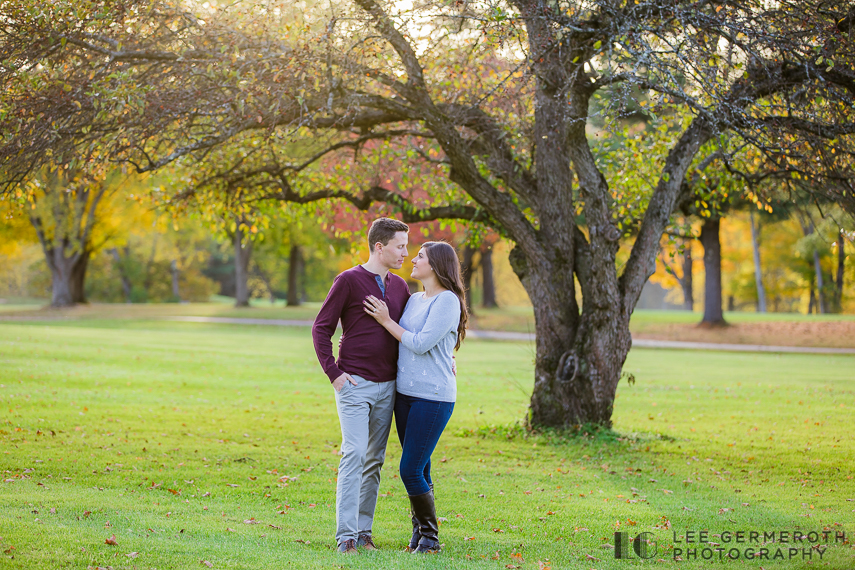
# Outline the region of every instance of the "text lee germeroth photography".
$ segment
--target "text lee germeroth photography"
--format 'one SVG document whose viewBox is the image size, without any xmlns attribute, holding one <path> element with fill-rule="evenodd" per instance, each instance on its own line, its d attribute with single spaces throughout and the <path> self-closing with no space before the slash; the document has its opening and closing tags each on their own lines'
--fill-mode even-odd
<svg viewBox="0 0 855 570">
<path fill-rule="evenodd" d="M 661 538 L 656 532 L 641 532 L 634 535 L 624 531 L 614 532 L 614 558 L 622 560 L 636 559 L 664 561 L 663 556 L 676 561 L 704 560 L 709 561 L 737 561 L 756 560 L 770 562 L 797 559 L 803 561 L 821 561 L 829 545 L 847 546 L 852 543 L 845 531 L 824 529 L 815 531 L 770 531 L 752 530 L 724 531 L 717 533 L 707 530 L 670 532 L 670 540 Z"/>
</svg>

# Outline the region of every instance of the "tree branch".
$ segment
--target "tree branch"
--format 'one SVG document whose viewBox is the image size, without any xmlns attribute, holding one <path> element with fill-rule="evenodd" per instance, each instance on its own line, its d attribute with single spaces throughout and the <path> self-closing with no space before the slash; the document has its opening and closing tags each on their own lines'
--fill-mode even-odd
<svg viewBox="0 0 855 570">
<path fill-rule="evenodd" d="M 629 317 L 637 302 L 644 284 L 655 270 L 655 258 L 659 248 L 659 240 L 673 211 L 687 171 L 694 157 L 703 144 L 711 138 L 713 132 L 706 120 L 698 116 L 690 125 L 669 153 L 659 181 L 644 216 L 641 227 L 619 281 L 625 315 Z"/>
<path fill-rule="evenodd" d="M 425 86 L 422 68 L 414 51 L 409 43 L 397 29 L 388 14 L 373 0 L 356 0 L 357 4 L 370 15 L 374 22 L 374 26 L 391 45 L 401 59 L 408 76 L 408 83 L 424 90 Z"/>
<path fill-rule="evenodd" d="M 295 191 L 283 175 L 276 180 L 279 189 L 262 194 L 261 199 L 273 199 L 288 203 L 305 204 L 323 200 L 337 199 L 347 201 L 359 210 L 366 211 L 376 202 L 386 203 L 400 209 L 404 223 L 414 223 L 445 219 L 455 219 L 481 223 L 501 231 L 500 227 L 483 209 L 465 205 L 452 205 L 425 207 L 417 207 L 405 198 L 377 185 L 371 186 L 359 196 L 341 190 L 325 189 L 302 194 Z"/>
</svg>

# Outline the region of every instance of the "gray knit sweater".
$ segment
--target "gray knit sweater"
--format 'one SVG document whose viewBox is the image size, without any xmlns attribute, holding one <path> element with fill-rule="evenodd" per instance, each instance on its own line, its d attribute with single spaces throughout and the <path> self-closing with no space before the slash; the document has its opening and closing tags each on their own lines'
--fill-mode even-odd
<svg viewBox="0 0 855 570">
<path fill-rule="evenodd" d="M 456 294 L 450 291 L 444 291 L 430 298 L 425 298 L 423 293 L 414 294 L 409 299 L 399 324 L 406 330 L 402 336 L 399 351 L 397 385 L 398 392 L 409 396 L 444 402 L 456 402 L 456 380 L 452 370 L 452 353 L 457 340 L 457 330 L 461 316 L 460 302 Z"/>
</svg>

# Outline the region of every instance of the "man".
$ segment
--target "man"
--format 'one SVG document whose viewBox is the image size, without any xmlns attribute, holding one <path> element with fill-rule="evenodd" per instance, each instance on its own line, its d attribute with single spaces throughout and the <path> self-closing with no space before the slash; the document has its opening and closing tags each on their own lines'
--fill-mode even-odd
<svg viewBox="0 0 855 570">
<path fill-rule="evenodd" d="M 390 430 L 394 405 L 398 352 L 398 341 L 363 309 L 363 300 L 369 295 L 380 296 L 388 304 L 390 316 L 397 322 L 402 315 L 410 294 L 406 282 L 388 270 L 400 268 L 407 256 L 408 225 L 393 219 L 381 218 L 374 221 L 368 233 L 370 256 L 368 262 L 345 271 L 337 276 L 315 321 L 312 331 L 315 349 L 322 367 L 332 383 L 342 432 L 342 443 L 336 493 L 336 539 L 339 551 L 347 554 L 356 553 L 357 546 L 370 550 L 376 549 L 371 534 L 386 446 Z M 334 361 L 331 340 L 340 319 L 342 326 L 338 361 Z"/>
</svg>

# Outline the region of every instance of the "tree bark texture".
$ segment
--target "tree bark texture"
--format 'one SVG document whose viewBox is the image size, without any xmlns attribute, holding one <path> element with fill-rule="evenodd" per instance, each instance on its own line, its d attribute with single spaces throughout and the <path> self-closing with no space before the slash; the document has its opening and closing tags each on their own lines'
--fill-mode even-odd
<svg viewBox="0 0 855 570">
<path fill-rule="evenodd" d="M 687 239 L 683 241 L 682 270 L 682 277 L 679 281 L 683 295 L 683 309 L 692 312 L 694 307 L 693 282 L 693 261 L 691 248 L 692 246 L 692 240 Z"/>
<path fill-rule="evenodd" d="M 813 254 L 813 262 L 816 279 L 818 308 L 818 314 L 825 314 L 828 312 L 825 298 L 824 283 L 824 279 L 821 266 L 820 257 L 818 250 L 814 249 Z"/>
<path fill-rule="evenodd" d="M 759 246 L 759 227 L 755 220 L 755 214 L 753 210 L 750 211 L 750 223 L 752 244 L 754 264 L 754 269 L 756 286 L 758 298 L 757 305 L 757 311 L 761 313 L 767 312 L 766 294 L 762 279 L 762 269 Z"/>
<path fill-rule="evenodd" d="M 463 248 L 461 264 L 461 269 L 465 295 L 465 301 L 468 312 L 472 315 L 472 302 L 471 287 L 473 268 L 473 260 L 475 252 L 474 248 L 467 244 Z"/>
<path fill-rule="evenodd" d="M 292 244 L 289 253 L 289 263 L 288 282 L 287 303 L 288 306 L 299 306 L 302 301 L 301 277 L 304 275 L 304 260 L 301 246 L 297 244 Z"/>
<path fill-rule="evenodd" d="M 76 304 L 86 303 L 84 287 L 86 270 L 88 265 L 89 253 L 85 252 L 70 254 L 61 248 L 53 248 L 45 252 L 52 278 L 52 293 L 51 306 L 56 308 L 72 306 Z"/>
<path fill-rule="evenodd" d="M 701 241 L 704 251 L 705 287 L 703 324 L 714 325 L 725 325 L 722 306 L 722 290 L 720 228 L 720 218 L 708 218 L 704 220 L 701 232 Z"/>
<path fill-rule="evenodd" d="M 842 296 L 844 284 L 845 260 L 845 239 L 843 229 L 841 228 L 838 234 L 837 247 L 837 267 L 835 284 L 834 305 L 836 312 L 842 312 Z"/>
<path fill-rule="evenodd" d="M 492 246 L 483 246 L 480 251 L 481 255 L 480 270 L 481 268 L 483 293 L 482 298 L 482 306 L 486 308 L 493 308 L 498 307 L 494 278 L 494 274 L 492 258 Z"/>
<path fill-rule="evenodd" d="M 235 295 L 236 297 L 235 307 L 249 307 L 249 288 L 248 284 L 249 272 L 249 264 L 253 245 L 251 240 L 247 239 L 239 221 L 234 233 L 235 263 L 236 291 Z"/>
</svg>

